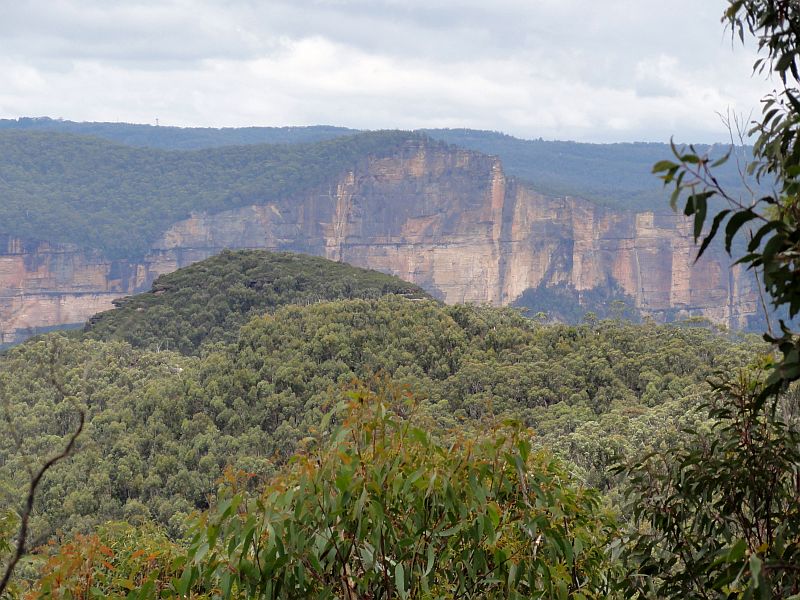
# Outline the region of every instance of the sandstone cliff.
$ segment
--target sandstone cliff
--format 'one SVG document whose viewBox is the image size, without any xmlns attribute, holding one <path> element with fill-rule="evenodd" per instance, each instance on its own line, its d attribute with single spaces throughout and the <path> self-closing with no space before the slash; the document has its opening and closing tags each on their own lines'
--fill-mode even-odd
<svg viewBox="0 0 800 600">
<path fill-rule="evenodd" d="M 173 225 L 141 260 L 109 260 L 98 252 L 70 246 L 0 237 L 0 344 L 18 341 L 39 329 L 84 321 L 96 312 L 111 308 L 113 299 L 148 289 L 155 277 L 215 254 L 224 248 L 262 248 L 303 252 L 390 273 L 418 284 L 447 302 L 510 304 L 527 289 L 544 284 L 569 283 L 579 290 L 615 285 L 635 300 L 636 308 L 659 319 L 668 314 L 701 315 L 732 327 L 742 327 L 757 310 L 757 291 L 752 276 L 738 267 L 731 269 L 728 257 L 713 248 L 697 265 L 688 222 L 668 212 L 631 213 L 604 208 L 579 199 L 547 197 L 505 175 L 498 159 L 417 139 L 391 158 L 367 159 L 304 198 L 266 199 L 256 205 L 217 214 L 196 214 Z"/>
</svg>

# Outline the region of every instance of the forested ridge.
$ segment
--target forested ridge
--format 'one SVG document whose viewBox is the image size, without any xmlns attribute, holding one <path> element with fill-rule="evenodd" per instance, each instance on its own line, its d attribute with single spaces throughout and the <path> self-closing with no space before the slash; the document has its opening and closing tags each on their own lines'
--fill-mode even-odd
<svg viewBox="0 0 800 600">
<path fill-rule="evenodd" d="M 315 257 L 291 253 L 274 253 L 266 251 L 225 251 L 216 256 L 158 278 L 149 292 L 117 300 L 115 309 L 95 315 L 85 327 L 87 337 L 104 340 L 119 339 L 141 348 L 174 350 L 186 354 L 197 353 L 204 342 L 235 341 L 240 327 L 253 317 L 287 304 L 308 304 L 339 299 L 374 298 L 389 294 L 400 294 L 412 298 L 430 298 L 420 287 L 389 275 Z"/>
<path fill-rule="evenodd" d="M 499 132 L 469 129 L 426 129 L 419 131 L 433 139 L 481 153 L 500 157 L 505 173 L 528 183 L 539 192 L 560 196 L 567 195 L 584 198 L 617 208 L 641 211 L 662 209 L 666 196 L 658 181 L 651 175 L 651 165 L 671 152 L 669 143 L 649 142 L 597 144 L 560 140 L 522 139 Z M 0 131 L 70 133 L 94 137 L 136 147 L 169 150 L 198 150 L 231 146 L 268 144 L 301 145 L 359 134 L 357 130 L 327 126 L 294 127 L 196 128 L 160 127 L 121 123 L 80 123 L 43 118 L 39 119 L 22 118 L 17 120 L 0 120 Z M 717 176 L 734 195 L 746 193 L 736 163 L 731 162 L 720 167 Z M 699 145 L 697 150 L 721 156 L 727 151 L 727 144 L 723 143 L 714 146 Z M 737 150 L 742 165 L 752 159 L 752 148 L 740 146 Z M 750 180 L 749 185 L 757 187 L 757 182 Z"/>
<path fill-rule="evenodd" d="M 540 325 L 507 310 L 448 306 L 389 295 L 386 299 L 351 300 L 286 306 L 237 328 L 230 343 L 210 342 L 199 357 L 134 350 L 127 343 L 69 340 L 54 336 L 10 350 L 4 358 L 3 395 L 21 399 L 47 357 L 48 340 L 61 344 L 62 368 L 73 377 L 70 397 L 85 395 L 90 424 L 83 442 L 89 449 L 77 453 L 68 476 L 52 471 L 59 492 L 53 495 L 46 487 L 42 497 L 57 500 L 47 512 L 50 529 L 121 518 L 143 500 L 162 524 L 168 525 L 171 515 L 202 507 L 226 464 L 265 475 L 295 451 L 298 441 L 309 435 L 338 393 L 354 381 L 386 376 L 423 400 L 425 412 L 443 430 L 468 428 L 495 414 L 516 417 L 539 432 L 538 444 L 562 450 L 593 485 L 611 486 L 605 470 L 618 454 L 638 452 L 674 435 L 678 419 L 689 419 L 713 371 L 744 365 L 754 347 L 728 341 L 707 330 L 606 321 L 578 326 Z M 69 398 L 52 404 L 52 390 L 45 384 L 24 404 L 34 403 L 30 414 L 23 404 L 13 406 L 25 438 L 43 445 L 46 431 L 54 443 L 72 424 Z M 5 475 L 25 479 L 10 446 L 5 447 Z"/>
<path fill-rule="evenodd" d="M 0 392 L 6 416 L 0 451 L 2 505 L 11 506 L 23 493 L 29 469 L 58 450 L 84 411 L 87 423 L 73 457 L 53 467 L 41 483 L 31 524 L 37 540 L 58 536 L 63 540 L 95 530 L 130 540 L 140 536 L 178 554 L 193 530 L 190 514 L 217 505 L 220 477 L 249 473 L 238 489 L 255 492 L 291 471 L 290 459 L 320 435 L 321 427 L 354 392 L 373 400 L 376 394 L 400 395 L 406 404 L 392 405 L 399 418 L 423 424 L 443 450 L 460 437 L 481 443 L 483 432 L 513 418 L 535 435 L 528 441 L 543 469 L 558 469 L 564 490 L 597 488 L 613 506 L 620 501 L 622 479 L 608 470 L 616 462 L 669 447 L 683 437 L 682 427 L 709 427 L 701 402 L 709 392 L 708 377 L 745 366 L 764 347 L 754 338 L 729 338 L 703 328 L 590 320 L 580 325 L 541 324 L 510 309 L 444 305 L 425 298 L 418 288 L 391 277 L 313 257 L 257 251 L 228 252 L 156 280 L 153 291 L 123 300 L 120 308 L 101 315 L 83 333 L 51 334 L 10 349 L 0 359 Z M 592 518 L 605 518 L 599 504 L 590 504 Z"/>
<path fill-rule="evenodd" d="M 507 173 L 527 182 L 535 189 L 545 194 L 585 198 L 610 207 L 638 211 L 656 211 L 664 209 L 667 195 L 651 173 L 652 165 L 671 151 L 668 143 L 643 142 L 603 144 L 582 143 L 570 141 L 524 140 L 503 133 L 465 129 L 424 130 L 434 139 L 500 158 Z M 716 175 L 734 197 L 749 193 L 742 179 L 736 159 L 718 168 Z M 717 158 L 725 156 L 730 144 L 722 143 L 714 146 L 697 145 L 698 152 L 706 153 Z M 739 146 L 735 148 L 735 155 L 743 166 L 752 159 L 752 148 Z M 761 187 L 752 177 L 746 183 L 755 189 Z"/>
<path fill-rule="evenodd" d="M 232 146 L 194 151 L 173 151 L 130 147 L 87 136 L 35 131 L 0 130 L 0 227 L 3 233 L 25 239 L 65 243 L 101 250 L 109 257 L 140 258 L 169 226 L 195 212 L 215 212 L 287 198 L 296 198 L 339 175 L 367 157 L 392 155 L 420 134 L 392 131 L 359 134 L 308 144 Z"/>
<path fill-rule="evenodd" d="M 0 130 L 16 130 L 67 133 L 98 138 L 134 147 L 146 147 L 167 150 L 197 150 L 225 146 L 310 143 L 357 134 L 358 130 L 332 126 L 282 127 L 201 128 L 161 126 L 106 122 L 75 122 L 58 119 L 22 117 L 18 119 L 0 119 Z"/>
</svg>

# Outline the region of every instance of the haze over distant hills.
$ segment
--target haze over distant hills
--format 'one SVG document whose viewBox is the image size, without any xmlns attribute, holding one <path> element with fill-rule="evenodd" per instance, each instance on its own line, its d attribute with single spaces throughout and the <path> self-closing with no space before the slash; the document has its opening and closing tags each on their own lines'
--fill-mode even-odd
<svg viewBox="0 0 800 600">
<path fill-rule="evenodd" d="M 434 139 L 500 158 L 507 174 L 534 184 L 538 191 L 549 194 L 578 196 L 615 207 L 637 210 L 663 208 L 666 195 L 659 181 L 651 172 L 653 163 L 671 155 L 669 144 L 649 142 L 598 144 L 567 141 L 531 140 L 517 138 L 500 132 L 468 129 L 426 129 L 422 131 Z M 176 150 L 197 150 L 237 145 L 312 143 L 361 132 L 357 130 L 334 126 L 214 128 L 187 128 L 121 123 L 78 122 L 40 117 L 36 118 L 0 119 L 0 130 L 49 131 L 93 136 L 131 146 Z M 736 163 L 732 161 L 718 170 L 720 180 L 735 193 L 744 193 Z M 700 149 L 718 156 L 723 154 L 728 148 L 699 145 Z M 741 155 L 749 157 L 749 149 L 739 149 Z"/>
<path fill-rule="evenodd" d="M 750 273 L 730 268 L 730 259 L 716 247 L 697 265 L 688 223 L 670 211 L 657 179 L 650 174 L 652 162 L 670 155 L 667 144 L 585 144 L 518 139 L 494 132 L 461 130 L 355 132 L 333 127 L 224 129 L 184 129 L 108 123 L 73 123 L 44 118 L 0 121 L 0 261 L 0 344 L 18 341 L 40 329 L 82 322 L 118 298 L 148 289 L 155 278 L 230 248 L 257 248 L 301 252 L 382 271 L 418 285 L 447 303 L 471 302 L 504 305 L 521 301 L 531 310 L 554 301 L 547 289 L 559 287 L 559 296 L 580 304 L 622 300 L 631 308 L 661 320 L 698 315 L 732 327 L 746 327 L 758 318 L 757 288 Z M 719 175 L 729 183 L 739 176 L 733 164 Z"/>
</svg>

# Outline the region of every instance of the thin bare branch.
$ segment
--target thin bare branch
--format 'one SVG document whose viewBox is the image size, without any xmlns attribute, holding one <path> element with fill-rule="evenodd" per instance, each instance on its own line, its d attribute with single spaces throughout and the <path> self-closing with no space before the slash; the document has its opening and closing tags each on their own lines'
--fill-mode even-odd
<svg viewBox="0 0 800 600">
<path fill-rule="evenodd" d="M 31 481 L 21 517 L 15 552 L 7 566 L 0 584 L 0 596 L 4 593 L 9 583 L 13 572 L 19 561 L 27 552 L 26 546 L 30 516 L 32 512 L 37 489 L 45 473 L 56 464 L 70 455 L 78 438 L 82 432 L 85 421 L 85 414 L 82 410 L 79 414 L 79 423 L 77 428 L 70 437 L 67 444 L 62 452 L 52 457 L 42 465 Z"/>
</svg>

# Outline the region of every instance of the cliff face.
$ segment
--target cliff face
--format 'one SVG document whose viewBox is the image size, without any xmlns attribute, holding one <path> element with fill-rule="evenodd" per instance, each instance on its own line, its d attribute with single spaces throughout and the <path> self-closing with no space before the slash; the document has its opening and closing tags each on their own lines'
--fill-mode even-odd
<svg viewBox="0 0 800 600">
<path fill-rule="evenodd" d="M 365 160 L 351 171 L 302 198 L 270 199 L 249 207 L 211 215 L 198 213 L 173 225 L 141 260 L 109 260 L 98 253 L 71 246 L 24 242 L 12 237 L 0 238 L 0 343 L 19 341 L 37 329 L 84 321 L 96 312 L 111 308 L 113 299 L 148 289 L 155 277 L 211 256 L 224 248 L 262 248 L 303 252 L 390 273 L 422 286 L 447 302 L 511 303 L 527 289 L 544 284 L 569 283 L 579 290 L 615 285 L 635 300 L 637 308 L 659 319 L 674 311 L 703 316 L 733 327 L 745 326 L 748 316 L 757 313 L 757 291 L 751 275 L 739 268 L 729 269 L 729 258 L 713 247 L 697 265 L 688 221 L 670 213 L 629 213 L 602 208 L 578 199 L 546 197 L 505 176 L 498 159 L 418 140 L 391 158 Z"/>
</svg>

